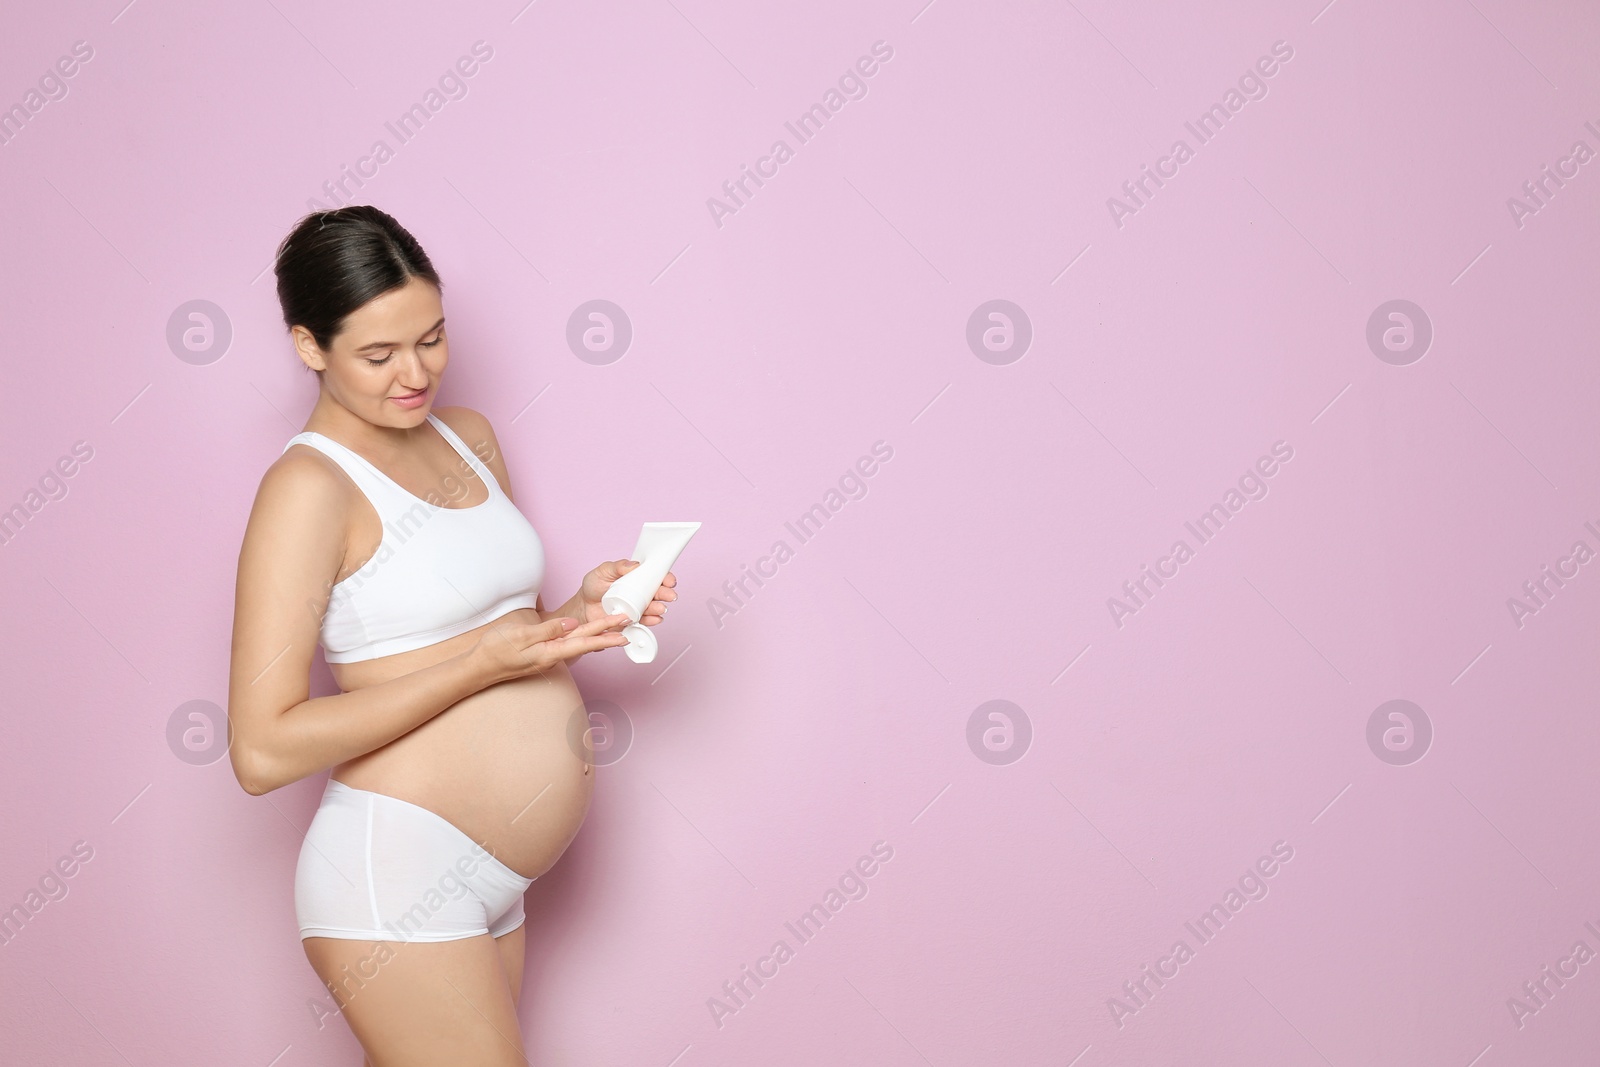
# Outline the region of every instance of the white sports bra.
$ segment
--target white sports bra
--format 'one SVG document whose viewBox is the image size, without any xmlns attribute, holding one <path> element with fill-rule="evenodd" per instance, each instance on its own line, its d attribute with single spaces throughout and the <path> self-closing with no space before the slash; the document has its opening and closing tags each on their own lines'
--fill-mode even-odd
<svg viewBox="0 0 1600 1067">
<path fill-rule="evenodd" d="M 444 422 L 430 412 L 426 418 L 463 459 L 467 460 L 489 490 L 485 503 L 465 508 L 439 507 L 407 491 L 354 451 L 313 430 L 296 434 L 285 447 L 303 443 L 322 451 L 340 465 L 371 502 L 382 522 L 383 536 L 372 560 L 333 586 L 319 634 L 327 663 L 355 662 L 425 647 L 468 631 L 518 608 L 534 608 L 545 571 L 544 551 L 538 534 L 500 487 L 494 475 Z"/>
</svg>

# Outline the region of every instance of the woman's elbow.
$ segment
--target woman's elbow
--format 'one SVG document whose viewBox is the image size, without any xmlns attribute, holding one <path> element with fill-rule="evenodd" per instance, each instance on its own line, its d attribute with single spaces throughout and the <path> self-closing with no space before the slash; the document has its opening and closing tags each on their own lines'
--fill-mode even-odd
<svg viewBox="0 0 1600 1067">
<path fill-rule="evenodd" d="M 283 783 L 274 781 L 264 766 L 264 761 L 258 752 L 237 743 L 229 749 L 233 771 L 237 780 L 246 793 L 253 796 L 260 796 L 275 789 Z"/>
</svg>

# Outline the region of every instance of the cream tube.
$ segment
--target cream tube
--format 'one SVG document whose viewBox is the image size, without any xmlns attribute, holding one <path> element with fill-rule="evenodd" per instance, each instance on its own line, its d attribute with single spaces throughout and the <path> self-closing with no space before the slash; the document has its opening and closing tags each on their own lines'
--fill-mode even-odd
<svg viewBox="0 0 1600 1067">
<path fill-rule="evenodd" d="M 653 634 L 639 620 L 668 572 L 701 523 L 697 522 L 645 522 L 631 558 L 640 565 L 613 582 L 601 600 L 601 607 L 609 614 L 626 614 L 634 621 L 620 632 L 629 640 L 624 651 L 636 663 L 652 663 L 659 646 Z"/>
</svg>

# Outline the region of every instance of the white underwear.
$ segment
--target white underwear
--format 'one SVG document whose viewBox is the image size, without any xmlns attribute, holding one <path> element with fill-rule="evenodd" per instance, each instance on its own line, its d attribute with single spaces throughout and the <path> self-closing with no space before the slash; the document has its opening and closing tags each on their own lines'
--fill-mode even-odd
<svg viewBox="0 0 1600 1067">
<path fill-rule="evenodd" d="M 301 936 L 404 942 L 438 942 L 488 934 L 497 938 L 524 923 L 523 895 L 533 880 L 517 874 L 438 813 L 394 797 L 352 787 L 330 778 L 299 854 L 295 878 L 295 908 Z"/>
</svg>

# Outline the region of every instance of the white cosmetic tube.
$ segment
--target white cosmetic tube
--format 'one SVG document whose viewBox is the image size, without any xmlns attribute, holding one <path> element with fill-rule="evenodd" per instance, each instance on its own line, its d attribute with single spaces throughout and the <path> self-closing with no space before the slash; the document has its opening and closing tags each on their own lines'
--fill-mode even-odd
<svg viewBox="0 0 1600 1067">
<path fill-rule="evenodd" d="M 649 628 L 638 621 L 652 600 L 661 582 L 693 535 L 701 527 L 701 522 L 645 522 L 631 558 L 640 565 L 613 582 L 601 599 L 601 607 L 609 614 L 626 614 L 634 621 L 620 632 L 629 640 L 624 651 L 636 663 L 652 663 L 659 645 Z"/>
</svg>

